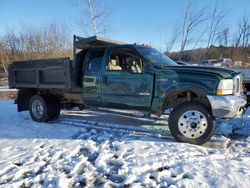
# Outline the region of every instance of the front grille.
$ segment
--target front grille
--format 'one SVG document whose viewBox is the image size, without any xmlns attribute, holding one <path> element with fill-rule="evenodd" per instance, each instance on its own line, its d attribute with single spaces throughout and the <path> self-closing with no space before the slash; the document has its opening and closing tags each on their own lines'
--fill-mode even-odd
<svg viewBox="0 0 250 188">
<path fill-rule="evenodd" d="M 241 74 L 240 74 L 236 76 L 235 76 L 233 80 L 234 80 L 234 95 L 241 95 L 243 92 L 243 79 Z"/>
</svg>

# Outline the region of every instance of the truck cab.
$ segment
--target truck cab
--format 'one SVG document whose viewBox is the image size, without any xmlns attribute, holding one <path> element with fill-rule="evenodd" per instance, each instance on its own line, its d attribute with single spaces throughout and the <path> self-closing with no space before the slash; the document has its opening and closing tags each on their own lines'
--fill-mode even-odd
<svg viewBox="0 0 250 188">
<path fill-rule="evenodd" d="M 86 57 L 84 61 L 82 82 L 83 98 L 85 104 L 92 106 L 102 106 L 116 108 L 130 108 L 148 110 L 150 109 L 152 100 L 153 92 L 154 72 L 151 66 L 147 61 L 132 45 L 123 45 L 115 46 L 116 45 L 105 48 L 93 48 L 86 53 Z"/>
</svg>

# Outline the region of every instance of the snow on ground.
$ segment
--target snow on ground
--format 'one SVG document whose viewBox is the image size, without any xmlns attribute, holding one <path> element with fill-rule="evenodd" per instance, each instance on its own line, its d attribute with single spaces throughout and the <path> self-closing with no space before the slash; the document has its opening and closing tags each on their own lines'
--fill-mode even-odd
<svg viewBox="0 0 250 188">
<path fill-rule="evenodd" d="M 0 86 L 0 92 L 5 92 L 14 91 L 18 91 L 15 89 L 9 89 L 9 87 L 7 86 Z"/>
<path fill-rule="evenodd" d="M 0 187 L 118 187 L 239 187 L 249 187 L 250 181 L 250 144 L 249 117 L 245 117 L 242 125 L 239 118 L 228 121 L 220 121 L 218 133 L 230 135 L 237 135 L 237 140 L 233 139 L 230 147 L 226 149 L 211 148 L 176 142 L 172 139 L 166 138 L 160 138 L 147 134 L 141 134 L 131 131 L 121 131 L 116 125 L 124 123 L 135 127 L 140 123 L 152 125 L 152 121 L 110 116 L 104 113 L 78 112 L 82 116 L 67 116 L 64 111 L 59 120 L 53 123 L 37 123 L 32 121 L 27 112 L 17 113 L 13 100 L 0 100 Z M 225 132 L 227 126 L 231 127 L 229 132 Z M 96 122 L 105 122 L 100 126 Z M 240 136 L 243 131 L 244 137 Z"/>
</svg>

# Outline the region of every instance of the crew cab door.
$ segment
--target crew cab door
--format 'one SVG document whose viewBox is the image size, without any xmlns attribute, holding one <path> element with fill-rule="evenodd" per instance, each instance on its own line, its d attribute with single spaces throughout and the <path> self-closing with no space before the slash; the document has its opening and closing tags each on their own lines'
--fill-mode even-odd
<svg viewBox="0 0 250 188">
<path fill-rule="evenodd" d="M 93 49 L 87 53 L 86 56 L 84 63 L 83 72 L 84 77 L 83 78 L 83 100 L 85 104 L 92 106 L 97 106 L 101 105 L 101 68 L 103 60 L 104 53 L 104 49 Z"/>
<path fill-rule="evenodd" d="M 105 58 L 105 62 L 102 68 L 103 73 L 102 78 L 102 103 L 104 106 L 120 108 L 139 109 L 146 109 L 150 107 L 152 97 L 153 83 L 153 74 L 145 71 L 145 66 L 147 63 L 138 53 L 134 48 L 130 47 L 112 47 L 107 49 Z"/>
</svg>

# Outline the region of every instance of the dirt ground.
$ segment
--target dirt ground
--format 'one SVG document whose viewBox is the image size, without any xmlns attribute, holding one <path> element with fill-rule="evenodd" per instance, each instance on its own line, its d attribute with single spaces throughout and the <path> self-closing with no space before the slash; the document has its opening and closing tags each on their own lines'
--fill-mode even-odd
<svg viewBox="0 0 250 188">
<path fill-rule="evenodd" d="M 5 92 L 0 92 L 0 99 L 16 99 L 17 96 L 17 92 L 15 91 L 7 91 Z"/>
</svg>

